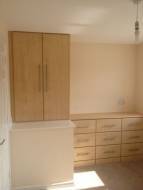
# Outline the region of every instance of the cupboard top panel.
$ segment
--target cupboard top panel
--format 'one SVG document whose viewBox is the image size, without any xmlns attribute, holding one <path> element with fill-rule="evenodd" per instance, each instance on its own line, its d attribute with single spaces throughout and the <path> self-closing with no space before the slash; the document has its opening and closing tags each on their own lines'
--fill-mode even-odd
<svg viewBox="0 0 143 190">
<path fill-rule="evenodd" d="M 101 119 L 111 119 L 109 118 L 115 119 L 130 118 L 138 118 L 143 117 L 143 114 L 139 113 L 83 113 L 81 114 L 71 114 L 70 118 L 72 119 L 70 120 L 86 120 L 90 119 L 88 120 Z"/>
</svg>

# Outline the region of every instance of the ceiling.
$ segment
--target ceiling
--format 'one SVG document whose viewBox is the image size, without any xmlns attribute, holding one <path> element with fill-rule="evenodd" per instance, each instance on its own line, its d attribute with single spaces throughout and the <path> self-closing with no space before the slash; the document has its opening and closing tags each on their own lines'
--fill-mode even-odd
<svg viewBox="0 0 143 190">
<path fill-rule="evenodd" d="M 134 26 L 135 16 L 136 10 L 134 5 L 131 0 L 0 0 L 0 18 L 4 19 L 8 26 L 9 30 L 35 31 L 42 32 L 53 32 L 68 33 L 72 34 L 72 40 L 75 41 L 89 42 L 106 43 L 134 43 Z M 143 26 L 143 4 L 139 12 L 141 13 L 140 20 Z"/>
</svg>

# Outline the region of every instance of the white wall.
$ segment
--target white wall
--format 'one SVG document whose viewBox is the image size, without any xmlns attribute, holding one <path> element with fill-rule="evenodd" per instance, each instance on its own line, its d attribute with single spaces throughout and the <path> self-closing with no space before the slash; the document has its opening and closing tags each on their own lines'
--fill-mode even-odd
<svg viewBox="0 0 143 190">
<path fill-rule="evenodd" d="M 111 112 L 134 111 L 135 107 L 135 88 L 136 66 L 136 45 L 103 44 L 80 43 L 72 43 L 71 46 L 71 101 L 71 113 L 81 113 L 104 112 Z"/>
<path fill-rule="evenodd" d="M 138 46 L 137 57 L 137 76 L 136 91 L 136 109 L 138 112 L 142 112 L 143 114 L 143 44 L 141 44 Z"/>
<path fill-rule="evenodd" d="M 4 138 L 6 140 L 4 145 L 2 146 L 0 146 L 0 190 L 9 190 L 10 186 L 10 175 L 9 156 L 9 130 L 11 123 L 10 110 L 9 91 L 9 80 L 8 75 L 9 77 L 8 70 L 8 39 L 7 30 L 5 26 L 1 23 L 0 24 L 0 140 L 1 142 Z"/>
</svg>

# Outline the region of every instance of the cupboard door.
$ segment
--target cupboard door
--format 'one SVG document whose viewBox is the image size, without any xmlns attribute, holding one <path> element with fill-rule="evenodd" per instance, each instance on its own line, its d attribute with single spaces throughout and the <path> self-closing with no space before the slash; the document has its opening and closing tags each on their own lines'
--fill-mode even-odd
<svg viewBox="0 0 143 190">
<path fill-rule="evenodd" d="M 17 121 L 30 121 L 43 120 L 43 108 L 42 75 L 42 34 L 38 33 L 15 32 L 14 32 L 12 34 L 12 46 L 13 64 L 12 68 L 13 72 L 13 92 L 14 100 L 13 98 L 14 104 L 14 120 Z"/>
<path fill-rule="evenodd" d="M 60 120 L 69 119 L 69 35 L 59 34 L 43 34 L 43 54 L 44 82 L 44 120 Z"/>
</svg>

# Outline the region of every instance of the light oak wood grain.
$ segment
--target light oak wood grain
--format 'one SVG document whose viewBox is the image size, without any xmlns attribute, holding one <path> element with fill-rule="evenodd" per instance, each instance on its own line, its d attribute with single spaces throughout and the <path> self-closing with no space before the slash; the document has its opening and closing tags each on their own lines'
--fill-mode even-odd
<svg viewBox="0 0 143 190">
<path fill-rule="evenodd" d="M 129 118 L 123 119 L 122 123 L 123 125 L 122 129 L 125 130 L 143 130 L 143 118 L 142 118 L 136 117 L 138 118 Z"/>
<path fill-rule="evenodd" d="M 143 160 L 143 155 L 135 155 L 131 156 L 121 157 L 121 161 L 126 162 L 130 162 L 130 161 L 134 162 Z"/>
<path fill-rule="evenodd" d="M 44 75 L 44 120 L 52 120 L 69 119 L 69 35 L 51 34 L 43 34 L 43 53 Z"/>
<path fill-rule="evenodd" d="M 120 157 L 116 158 L 110 158 L 102 159 L 98 159 L 96 160 L 96 164 L 102 164 L 111 163 L 120 162 Z"/>
<path fill-rule="evenodd" d="M 141 113 L 137 113 L 133 112 L 129 113 L 123 112 L 119 113 L 121 112 L 108 112 L 104 113 L 87 113 L 71 114 L 70 116 L 71 120 L 88 120 L 103 119 L 116 119 L 131 118 L 143 118 L 143 114 Z"/>
<path fill-rule="evenodd" d="M 95 134 L 77 134 L 79 135 L 75 135 L 74 140 L 74 146 L 77 147 L 93 146 L 95 146 Z"/>
<path fill-rule="evenodd" d="M 76 161 L 91 160 L 94 160 L 95 158 L 95 148 L 93 147 L 85 147 L 81 148 L 75 148 L 75 152 L 74 159 Z"/>
<path fill-rule="evenodd" d="M 122 136 L 122 143 L 132 143 L 143 142 L 143 131 L 137 131 L 139 130 L 135 131 L 123 131 Z"/>
<path fill-rule="evenodd" d="M 134 144 L 122 144 L 122 150 L 121 155 L 123 156 L 127 156 L 134 155 L 143 154 L 143 143 L 136 143 Z"/>
<path fill-rule="evenodd" d="M 97 132 L 101 132 L 112 131 L 121 131 L 121 119 L 99 119 L 101 120 L 97 120 Z"/>
<path fill-rule="evenodd" d="M 14 105 L 14 112 L 15 110 L 14 119 L 16 121 L 32 121 L 43 120 L 43 98 L 42 77 L 42 68 L 42 34 L 38 33 L 13 32 L 12 34 L 12 38 L 13 68 L 12 74 L 13 78 L 13 83 L 14 101 L 13 99 Z"/>
<path fill-rule="evenodd" d="M 120 145 L 111 145 L 107 146 L 97 146 L 96 149 L 96 159 L 105 158 L 109 158 L 120 157 Z"/>
<path fill-rule="evenodd" d="M 124 161 L 129 161 L 142 160 L 143 150 L 143 136 L 143 121 L 142 114 L 137 114 L 113 113 L 108 113 L 104 114 L 83 114 L 75 116 L 73 120 L 76 126 L 75 131 L 75 146 L 80 146 L 81 148 L 88 147 L 94 148 L 96 150 L 96 154 L 95 163 L 98 164 L 117 162 Z M 88 161 L 90 166 L 90 159 L 85 161 L 75 161 L 75 167 L 83 167 L 88 165 Z M 90 143 L 95 141 L 90 140 L 91 134 L 95 136 L 96 144 Z M 89 115 L 89 119 L 85 118 Z M 94 124 L 96 124 L 95 126 L 94 128 Z"/>
<path fill-rule="evenodd" d="M 10 51 L 11 89 L 11 103 L 13 119 L 15 121 L 29 121 L 52 120 L 60 120 L 69 119 L 69 53 L 70 40 L 69 35 L 63 34 L 47 34 L 27 32 L 9 32 L 10 41 L 9 45 L 10 47 Z"/>
<path fill-rule="evenodd" d="M 9 70 L 10 78 L 9 76 L 10 80 L 10 98 L 11 102 L 10 100 L 11 108 L 11 112 L 12 118 L 14 121 L 15 117 L 15 110 L 14 95 L 14 72 L 13 68 L 14 70 L 13 65 L 13 41 L 12 32 L 10 32 L 8 33 L 9 39 Z"/>
<path fill-rule="evenodd" d="M 99 145 L 110 145 L 121 144 L 121 132 L 105 132 L 103 133 L 96 133 L 96 146 Z"/>
<path fill-rule="evenodd" d="M 85 160 L 83 161 L 75 161 L 74 164 L 74 168 L 80 168 L 84 167 L 93 166 L 95 165 L 95 160 Z"/>
<path fill-rule="evenodd" d="M 95 133 L 96 129 L 96 121 L 94 120 L 80 120 L 78 121 L 74 121 L 75 126 L 74 133 L 77 134 L 82 134 L 91 133 Z"/>
</svg>

